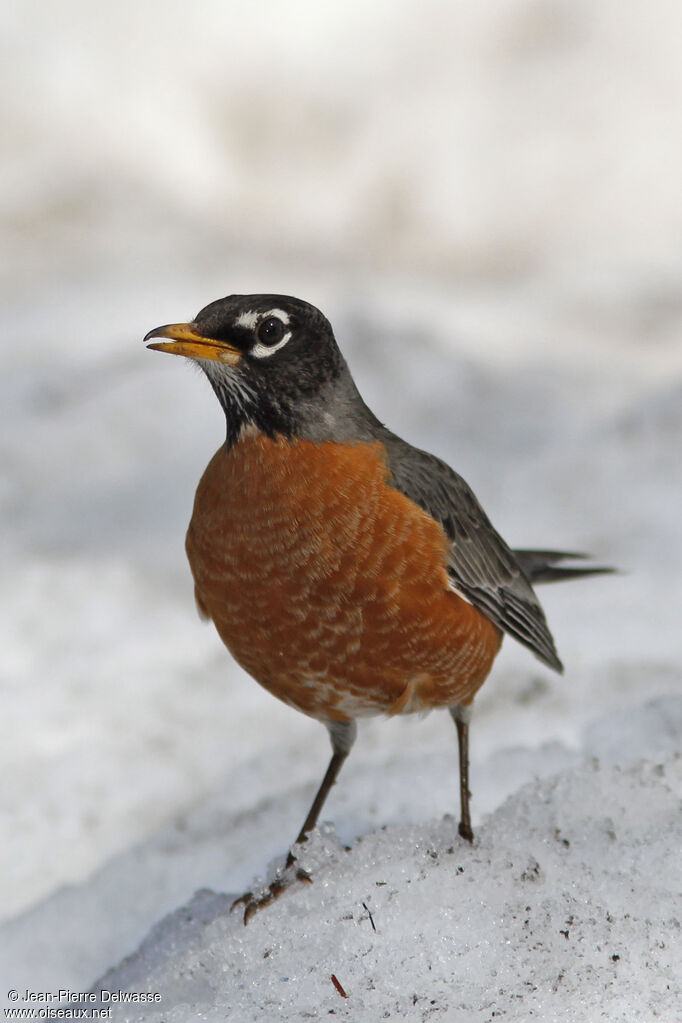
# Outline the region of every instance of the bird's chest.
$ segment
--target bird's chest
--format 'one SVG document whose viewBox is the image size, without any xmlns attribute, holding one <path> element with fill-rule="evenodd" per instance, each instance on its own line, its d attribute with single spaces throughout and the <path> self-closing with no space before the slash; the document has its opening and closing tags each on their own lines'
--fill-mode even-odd
<svg viewBox="0 0 682 1023">
<path fill-rule="evenodd" d="M 381 459 L 381 446 L 275 441 L 255 432 L 246 434 L 229 452 L 221 448 L 210 462 L 199 485 L 187 538 L 187 552 L 198 585 L 220 584 L 223 599 L 234 603 L 235 610 L 273 599 L 282 610 L 318 580 L 328 584 L 336 577 L 348 580 L 362 556 L 363 547 L 376 519 L 381 516 L 386 495 L 386 469 Z"/>
<path fill-rule="evenodd" d="M 410 676 L 431 680 L 453 677 L 465 622 L 461 615 L 474 611 L 449 590 L 446 569 L 446 539 L 440 526 L 390 484 L 381 445 L 272 441 L 260 434 L 249 433 L 228 452 L 223 449 L 214 456 L 199 485 L 187 538 L 187 552 L 194 577 L 199 606 L 212 618 L 225 644 L 245 669 L 278 696 L 312 715 L 344 717 L 390 709 L 401 697 Z"/>
<path fill-rule="evenodd" d="M 279 695 L 287 679 L 296 679 L 298 687 L 306 680 L 329 675 L 330 664 L 350 661 L 366 625 L 365 607 L 382 603 L 387 614 L 390 592 L 378 600 L 377 586 L 384 588 L 399 537 L 386 525 L 393 538 L 379 538 L 381 523 L 387 516 L 386 468 L 381 458 L 381 446 L 272 441 L 261 434 L 246 434 L 230 451 L 220 450 L 210 462 L 198 487 L 186 545 L 200 607 L 212 618 L 224 642 L 244 668 Z"/>
</svg>

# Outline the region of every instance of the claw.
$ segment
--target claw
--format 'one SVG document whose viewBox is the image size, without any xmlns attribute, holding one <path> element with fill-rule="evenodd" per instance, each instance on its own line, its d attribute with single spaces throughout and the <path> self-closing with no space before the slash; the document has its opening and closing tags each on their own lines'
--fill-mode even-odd
<svg viewBox="0 0 682 1023">
<path fill-rule="evenodd" d="M 256 912 L 270 904 L 279 898 L 281 894 L 297 881 L 302 883 L 311 884 L 312 880 L 310 873 L 301 868 L 297 868 L 294 874 L 288 878 L 284 876 L 278 876 L 263 890 L 259 893 L 247 892 L 235 900 L 230 907 L 230 913 L 238 906 L 244 906 L 243 923 L 247 925 Z M 295 863 L 295 859 L 290 852 L 287 862 L 286 870 Z"/>
<path fill-rule="evenodd" d="M 458 828 L 458 832 L 461 837 L 469 843 L 473 843 L 474 834 L 471 828 L 468 824 L 464 822 L 460 822 Z"/>
</svg>

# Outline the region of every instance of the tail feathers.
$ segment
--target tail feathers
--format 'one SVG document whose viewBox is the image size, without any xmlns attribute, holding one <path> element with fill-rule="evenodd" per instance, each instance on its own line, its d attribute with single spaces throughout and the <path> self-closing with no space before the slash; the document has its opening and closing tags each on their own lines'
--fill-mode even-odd
<svg viewBox="0 0 682 1023">
<path fill-rule="evenodd" d="M 531 583 L 542 583 L 560 581 L 566 581 L 585 576 L 614 573 L 616 569 L 606 566 L 566 566 L 559 563 L 566 561 L 581 561 L 589 558 L 589 555 L 580 553 L 539 550 L 528 550 L 522 549 L 513 551 L 517 560 Z"/>
</svg>

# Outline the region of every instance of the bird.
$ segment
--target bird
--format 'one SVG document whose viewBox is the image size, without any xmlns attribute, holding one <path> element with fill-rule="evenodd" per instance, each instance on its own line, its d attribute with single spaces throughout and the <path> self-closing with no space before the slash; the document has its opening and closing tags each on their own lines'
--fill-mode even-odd
<svg viewBox="0 0 682 1023">
<path fill-rule="evenodd" d="M 292 878 L 296 847 L 307 840 L 356 738 L 357 720 L 370 715 L 396 715 L 447 708 L 456 726 L 459 760 L 460 837 L 472 842 L 469 781 L 469 728 L 473 699 L 488 676 L 505 634 L 527 647 L 544 665 L 560 673 L 564 670 L 533 584 L 590 576 L 611 569 L 584 564 L 585 555 L 564 551 L 511 549 L 495 529 L 468 484 L 443 460 L 406 442 L 384 425 L 363 401 L 327 318 L 313 305 L 288 295 L 232 295 L 207 304 L 191 322 L 166 324 L 150 331 L 143 339 L 148 348 L 190 358 L 203 370 L 225 414 L 226 435 L 199 482 L 185 542 L 200 616 L 211 621 L 233 658 L 262 686 L 281 701 L 326 725 L 333 749 L 328 767 L 285 864 Z M 280 894 L 291 882 L 282 875 L 258 898 L 247 892 L 245 917 Z"/>
</svg>

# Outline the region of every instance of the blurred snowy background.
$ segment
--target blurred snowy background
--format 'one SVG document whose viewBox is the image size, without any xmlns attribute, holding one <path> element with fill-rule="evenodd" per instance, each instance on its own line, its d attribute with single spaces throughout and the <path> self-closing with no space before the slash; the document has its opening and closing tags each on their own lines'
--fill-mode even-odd
<svg viewBox="0 0 682 1023">
<path fill-rule="evenodd" d="M 197 479 L 222 436 L 222 415 L 205 382 L 179 362 L 145 351 L 140 338 L 158 323 L 187 319 L 210 300 L 232 292 L 285 291 L 316 303 L 329 315 L 367 401 L 394 430 L 445 457 L 467 478 L 510 544 L 587 549 L 628 574 L 542 592 L 567 675 L 558 680 L 508 642 L 481 697 L 472 732 L 474 810 L 478 821 L 526 781 L 596 755 L 627 764 L 679 747 L 682 575 L 682 10 L 676 0 L 513 0 L 509 3 L 359 0 L 344 3 L 120 0 L 108 2 L 17 0 L 2 10 L 0 198 L 3 320 L 0 432 L 2 788 L 0 865 L 1 959 L 33 984 L 85 984 L 136 946 L 157 918 L 206 885 L 239 892 L 295 834 L 328 753 L 323 729 L 275 702 L 234 666 L 213 632 L 196 619 L 182 544 Z M 436 820 L 455 805 L 454 733 L 444 714 L 424 720 L 368 721 L 326 813 L 346 841 L 381 824 Z"/>
</svg>

